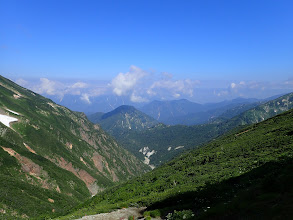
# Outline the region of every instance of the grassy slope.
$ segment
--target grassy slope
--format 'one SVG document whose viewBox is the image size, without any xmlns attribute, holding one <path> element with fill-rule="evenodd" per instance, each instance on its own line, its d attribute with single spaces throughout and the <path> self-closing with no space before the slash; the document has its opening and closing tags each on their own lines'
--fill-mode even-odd
<svg viewBox="0 0 293 220">
<path fill-rule="evenodd" d="M 139 156 L 139 149 L 148 146 L 152 150 L 158 152 L 150 157 L 151 163 L 157 166 L 171 159 L 175 156 L 181 154 L 183 151 L 193 149 L 214 139 L 225 133 L 230 131 L 238 126 L 244 126 L 250 124 L 257 123 L 293 108 L 293 93 L 291 93 L 246 111 L 228 120 L 226 119 L 219 119 L 214 121 L 213 123 L 193 126 L 185 126 L 181 125 L 171 126 L 166 126 L 161 124 L 147 130 L 141 132 L 133 131 L 126 132 L 124 135 L 118 138 L 119 141 L 123 146 L 134 154 Z M 175 150 L 177 146 L 184 146 L 184 148 Z M 172 147 L 170 151 L 167 148 Z"/>
<path fill-rule="evenodd" d="M 114 180 L 126 180 L 131 176 L 144 172 L 147 168 L 131 154 L 122 148 L 98 126 L 95 126 L 87 120 L 84 114 L 73 112 L 66 108 L 55 104 L 50 100 L 23 88 L 0 76 L 0 113 L 17 118 L 18 122 L 12 124 L 10 129 L 0 123 L 0 164 L 1 174 L 0 189 L 2 193 L 0 197 L 0 216 L 15 218 L 23 216 L 35 217 L 44 214 L 61 214 L 69 208 L 90 197 L 89 188 L 81 179 L 85 177 L 85 172 L 94 178 L 95 184 L 90 185 L 99 189 L 115 185 Z M 2 147 L 9 148 L 15 151 L 22 157 L 34 163 L 31 167 L 26 167 L 2 149 Z M 67 162 L 66 166 L 72 166 L 77 172 L 84 171 L 79 177 L 68 171 L 59 167 L 61 158 Z M 92 159 L 95 154 L 100 161 L 99 170 Z M 37 176 L 31 173 L 36 167 L 41 169 L 41 174 Z M 37 153 L 31 153 L 25 146 L 24 142 Z M 13 110 L 21 115 L 15 115 L 6 109 Z M 49 202 L 48 198 L 54 199 L 54 203 Z M 58 193 L 57 186 L 62 192 Z M 69 148 L 70 143 L 73 149 Z M 15 95 L 20 95 L 16 99 Z"/>
<path fill-rule="evenodd" d="M 207 206 L 211 206 L 208 200 L 211 188 L 217 188 L 217 185 L 224 184 L 227 195 L 224 190 L 218 190 L 219 196 L 219 204 L 214 204 L 215 208 L 222 205 L 226 202 L 233 201 L 231 204 L 231 213 L 223 213 L 226 209 L 220 208 L 211 210 L 224 215 L 232 216 L 237 214 L 235 207 L 240 206 L 240 201 L 234 198 L 233 188 L 231 189 L 225 182 L 231 180 L 234 185 L 232 178 L 238 177 L 239 184 L 249 184 L 244 189 L 252 194 L 244 201 L 247 210 L 252 210 L 248 201 L 253 200 L 258 204 L 260 210 L 265 210 L 267 205 L 272 206 L 277 202 L 270 204 L 270 195 L 266 195 L 268 191 L 263 194 L 269 198 L 261 198 L 262 185 L 269 185 L 269 181 L 278 170 L 282 170 L 282 162 L 285 166 L 284 173 L 288 172 L 292 166 L 293 146 L 293 112 L 292 110 L 258 124 L 250 126 L 229 135 L 216 140 L 205 146 L 183 155 L 156 169 L 138 178 L 135 178 L 125 183 L 101 193 L 77 208 L 69 215 L 65 218 L 69 218 L 105 211 L 117 207 L 130 206 L 135 204 L 141 206 L 149 206 L 154 209 L 158 208 L 168 210 L 172 210 L 172 206 L 191 209 L 196 208 L 197 215 L 202 216 Z M 190 202 L 189 194 L 197 194 L 203 197 L 198 203 L 198 207 L 194 206 L 195 200 Z M 272 192 L 278 195 L 284 191 L 288 191 L 288 201 L 292 201 L 292 190 L 287 190 L 286 187 L 279 192 Z M 244 175 L 252 175 L 252 180 L 242 181 L 242 178 L 248 178 Z M 281 172 L 281 183 L 286 182 L 286 177 Z M 277 168 L 270 169 L 270 163 L 275 163 Z M 261 183 L 261 175 L 269 179 Z M 283 215 L 281 211 L 276 210 L 276 216 Z M 242 195 L 240 189 L 239 193 L 245 200 L 246 194 Z M 179 195 L 182 195 L 181 201 L 177 200 Z M 254 198 L 263 199 L 263 201 L 256 200 Z M 253 178 L 253 171 L 257 174 Z M 279 182 L 274 182 L 276 187 Z M 246 215 L 250 216 L 249 211 Z M 259 167 L 258 171 L 254 170 Z M 292 206 L 291 202 L 288 206 Z M 251 216 L 255 216 L 252 212 Z M 287 178 L 292 178 L 292 175 Z M 207 213 L 212 212 L 208 210 Z"/>
</svg>

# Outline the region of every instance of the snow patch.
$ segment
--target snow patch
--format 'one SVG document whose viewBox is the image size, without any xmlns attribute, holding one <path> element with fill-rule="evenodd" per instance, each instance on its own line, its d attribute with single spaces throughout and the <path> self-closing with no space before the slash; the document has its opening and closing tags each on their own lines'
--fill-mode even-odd
<svg viewBox="0 0 293 220">
<path fill-rule="evenodd" d="M 150 164 L 149 166 L 151 169 L 155 169 L 155 166 Z"/>
<path fill-rule="evenodd" d="M 5 115 L 0 114 L 0 122 L 4 124 L 5 126 L 10 127 L 10 123 L 13 122 L 19 121 L 17 120 L 19 119 L 15 118 Z"/>
<path fill-rule="evenodd" d="M 145 147 L 143 148 L 142 148 L 139 150 L 140 154 L 141 152 L 144 156 L 145 154 L 144 161 L 143 160 L 144 164 L 149 165 L 151 168 L 152 169 L 156 168 L 155 167 L 155 166 L 150 164 L 150 157 L 157 152 L 154 150 L 151 151 L 149 148 L 150 147 Z"/>
<path fill-rule="evenodd" d="M 172 148 L 173 147 L 168 147 L 168 151 L 170 151 Z"/>
<path fill-rule="evenodd" d="M 149 165 L 150 159 L 148 157 L 144 157 L 145 161 L 144 159 L 144 164 Z"/>
<path fill-rule="evenodd" d="M 150 149 L 147 147 L 143 147 L 145 148 L 142 148 L 138 151 L 140 152 L 145 155 L 146 155 L 146 154 Z"/>
<path fill-rule="evenodd" d="M 177 150 L 185 147 L 183 146 L 179 146 L 174 149 Z"/>
<path fill-rule="evenodd" d="M 148 157 L 148 158 L 154 154 L 155 154 L 155 150 L 151 150 L 153 151 L 147 152 L 146 157 Z"/>
<path fill-rule="evenodd" d="M 19 94 L 13 94 L 13 97 L 16 99 L 18 99 L 22 96 Z"/>
<path fill-rule="evenodd" d="M 142 148 L 138 151 L 147 157 L 149 158 L 151 156 L 157 152 L 154 150 L 151 151 L 149 148 L 150 147 L 145 147 L 143 148 Z"/>
<path fill-rule="evenodd" d="M 20 115 L 20 114 L 16 112 L 9 109 L 5 109 L 8 111 L 16 115 Z"/>
</svg>

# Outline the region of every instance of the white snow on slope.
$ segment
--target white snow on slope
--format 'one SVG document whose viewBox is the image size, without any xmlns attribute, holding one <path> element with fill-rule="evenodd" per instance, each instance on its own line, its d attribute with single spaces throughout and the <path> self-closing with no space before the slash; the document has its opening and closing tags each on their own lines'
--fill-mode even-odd
<svg viewBox="0 0 293 220">
<path fill-rule="evenodd" d="M 183 146 L 179 146 L 174 149 L 177 150 L 185 147 Z"/>
<path fill-rule="evenodd" d="M 9 109 L 5 109 L 8 111 L 16 115 L 20 115 L 20 114 L 16 112 Z"/>
<path fill-rule="evenodd" d="M 1 115 L 0 113 L 0 122 L 4 124 L 5 126 L 10 127 L 10 123 L 13 122 L 18 121 L 18 119 L 5 115 Z"/>
<path fill-rule="evenodd" d="M 152 151 L 147 152 L 146 157 L 148 157 L 148 158 L 157 152 L 154 151 L 156 150 L 152 150 Z"/>
</svg>

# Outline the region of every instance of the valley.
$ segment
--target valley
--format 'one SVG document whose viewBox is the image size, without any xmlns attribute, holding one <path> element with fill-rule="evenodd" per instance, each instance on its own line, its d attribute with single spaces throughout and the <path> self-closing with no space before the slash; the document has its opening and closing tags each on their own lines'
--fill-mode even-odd
<svg viewBox="0 0 293 220">
<path fill-rule="evenodd" d="M 0 77 L 0 153 L 1 157 L 0 164 L 1 173 L 0 178 L 0 217 L 7 219 L 42 219 L 46 218 L 67 219 L 74 219 L 120 209 L 117 215 L 131 215 L 123 212 L 123 208 L 128 207 L 136 209 L 147 207 L 141 214 L 146 218 L 155 218 L 180 219 L 184 216 L 188 219 L 211 219 L 221 216 L 228 219 L 236 216 L 256 217 L 258 211 L 263 216 L 285 217 L 290 215 L 276 202 L 282 199 L 285 208 L 293 204 L 290 197 L 284 197 L 284 193 L 292 193 L 286 183 L 291 181 L 292 176 L 289 172 L 292 167 L 292 123 L 293 92 L 274 99 L 252 102 L 237 99 L 233 104 L 218 104 L 212 112 L 220 112 L 203 124 L 189 126 L 185 125 L 166 125 L 131 106 L 123 105 L 108 113 L 96 113 L 87 116 L 80 112 L 74 112 L 14 83 L 6 78 Z M 269 183 L 283 186 L 274 188 L 267 187 Z M 265 211 L 264 205 L 272 208 L 268 215 Z M 274 175 L 279 175 L 278 181 L 271 180 Z M 238 212 L 239 203 L 244 211 Z M 184 108 L 181 100 L 179 105 Z"/>
<path fill-rule="evenodd" d="M 121 1 L 91 0 L 87 1 L 75 0 L 0 0 L 0 220 L 232 220 L 285 220 L 293 218 L 293 43 L 293 1 L 284 0 L 198 1 L 139 0 Z"/>
<path fill-rule="evenodd" d="M 229 134 L 221 137 L 197 149 L 186 153 L 142 176 L 110 189 L 98 195 L 73 211 L 69 216 L 76 217 L 83 215 L 104 212 L 118 207 L 137 206 L 148 206 L 145 216 L 156 215 L 168 217 L 177 216 L 176 220 L 185 215 L 191 217 L 188 219 L 216 219 L 220 217 L 226 219 L 244 218 L 252 219 L 258 216 L 288 219 L 291 214 L 292 200 L 292 190 L 290 186 L 292 163 L 292 128 L 293 110 L 284 113 L 254 125 L 235 130 Z"/>
<path fill-rule="evenodd" d="M 99 123 L 105 131 L 114 136 L 124 147 L 146 163 L 154 167 L 158 166 L 188 150 L 198 147 L 230 131 L 239 126 L 243 126 L 260 122 L 290 109 L 293 107 L 293 92 L 274 99 L 270 101 L 268 100 L 254 102 L 247 104 L 243 104 L 244 100 L 236 100 L 233 104 L 229 103 L 217 103 L 214 111 L 223 112 L 218 117 L 215 117 L 207 123 L 193 126 L 177 125 L 172 126 L 159 123 L 154 123 L 154 118 L 146 118 L 144 114 L 138 110 L 134 111 L 132 106 L 132 111 L 122 111 L 118 108 L 106 114 L 108 116 L 107 120 L 101 120 Z M 128 126 L 121 126 L 124 120 L 125 125 L 127 118 L 131 118 L 133 125 L 131 130 Z M 174 101 L 175 107 L 184 106 L 180 100 L 180 105 Z M 95 124 L 94 114 L 88 117 Z M 223 109 L 228 109 L 224 113 Z M 187 108 L 191 102 L 188 102 Z M 251 102 L 251 100 L 245 102 Z"/>
</svg>

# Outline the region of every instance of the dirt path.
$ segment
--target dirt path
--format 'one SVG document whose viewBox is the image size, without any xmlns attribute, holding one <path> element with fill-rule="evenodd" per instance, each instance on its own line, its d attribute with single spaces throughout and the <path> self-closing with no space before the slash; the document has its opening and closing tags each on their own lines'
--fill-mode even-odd
<svg viewBox="0 0 293 220">
<path fill-rule="evenodd" d="M 130 208 L 126 208 L 117 210 L 110 213 L 103 213 L 95 215 L 89 216 L 85 216 L 77 220 L 128 220 L 129 215 L 130 216 L 134 216 L 135 219 L 138 218 L 144 219 L 142 214 L 141 213 L 147 208 L 145 207 L 138 208 L 132 207 Z"/>
</svg>

